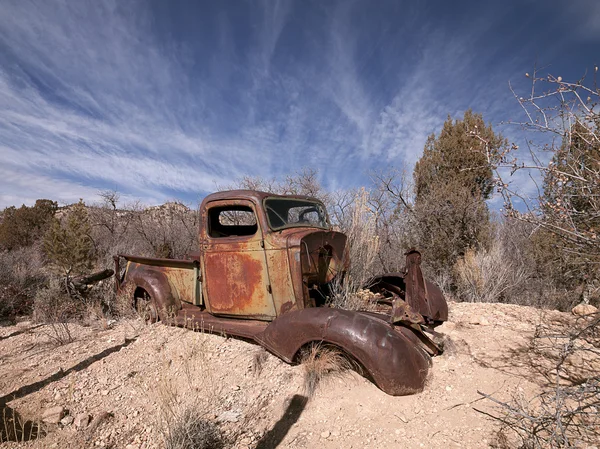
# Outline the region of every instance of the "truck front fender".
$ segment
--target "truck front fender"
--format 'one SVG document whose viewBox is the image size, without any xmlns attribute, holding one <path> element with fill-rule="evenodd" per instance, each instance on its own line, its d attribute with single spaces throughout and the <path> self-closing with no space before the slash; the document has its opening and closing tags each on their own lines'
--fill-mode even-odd
<svg viewBox="0 0 600 449">
<path fill-rule="evenodd" d="M 328 308 L 308 308 L 283 314 L 268 325 L 265 331 L 255 337 L 256 341 L 271 352 L 290 363 L 301 348 L 311 342 L 324 342 L 337 346 L 354 358 L 363 366 L 377 386 L 386 393 L 397 396 L 413 394 L 423 390 L 431 363 L 430 357 L 421 347 L 418 339 L 412 330 L 402 327 L 394 326 L 373 314 Z"/>
<path fill-rule="evenodd" d="M 129 286 L 133 286 L 134 290 L 139 287 L 145 290 L 150 296 L 154 303 L 160 318 L 164 321 L 169 314 L 177 312 L 181 307 L 181 303 L 176 292 L 172 287 L 166 275 L 159 271 L 145 265 L 134 263 L 130 263 L 123 283 L 120 287 L 122 291 Z"/>
</svg>

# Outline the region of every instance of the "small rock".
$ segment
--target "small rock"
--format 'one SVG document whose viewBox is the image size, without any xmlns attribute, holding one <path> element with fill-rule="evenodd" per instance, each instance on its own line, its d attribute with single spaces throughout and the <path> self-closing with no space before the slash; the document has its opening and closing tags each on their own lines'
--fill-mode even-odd
<svg viewBox="0 0 600 449">
<path fill-rule="evenodd" d="M 239 421 L 240 412 L 232 410 L 222 412 L 216 419 L 217 422 L 229 422 L 234 423 Z"/>
<path fill-rule="evenodd" d="M 470 321 L 471 323 L 472 324 L 484 326 L 486 326 L 490 324 L 488 320 L 483 316 L 480 316 L 476 317 Z"/>
<path fill-rule="evenodd" d="M 101 393 L 103 396 L 107 396 L 109 394 L 109 390 L 102 390 Z"/>
<path fill-rule="evenodd" d="M 32 327 L 32 323 L 29 318 L 30 317 L 25 316 L 21 316 L 23 317 L 18 317 L 15 319 L 17 327 L 22 328 Z"/>
<path fill-rule="evenodd" d="M 64 417 L 60 422 L 63 426 L 67 426 L 73 423 L 74 419 L 72 416 L 68 415 Z"/>
<path fill-rule="evenodd" d="M 87 427 L 90 421 L 90 417 L 87 413 L 82 413 L 77 415 L 74 419 L 74 423 L 77 428 L 83 428 Z"/>
<path fill-rule="evenodd" d="M 448 332 L 454 330 L 456 327 L 456 323 L 449 321 L 447 321 L 443 323 L 437 330 L 443 332 Z"/>
<path fill-rule="evenodd" d="M 452 387 L 450 386 L 446 386 L 446 391 L 450 392 L 451 390 L 452 392 Z"/>
<path fill-rule="evenodd" d="M 331 435 L 330 431 L 325 431 L 320 434 L 321 438 L 325 439 L 329 438 L 330 434 Z"/>
<path fill-rule="evenodd" d="M 583 304 L 583 303 L 576 306 L 571 310 L 574 315 L 581 316 L 589 315 L 598 312 L 597 308 L 589 304 Z"/>
<path fill-rule="evenodd" d="M 64 407 L 60 406 L 56 406 L 47 409 L 43 412 L 42 417 L 42 421 L 46 423 L 55 424 L 59 423 L 65 415 L 65 411 Z"/>
</svg>

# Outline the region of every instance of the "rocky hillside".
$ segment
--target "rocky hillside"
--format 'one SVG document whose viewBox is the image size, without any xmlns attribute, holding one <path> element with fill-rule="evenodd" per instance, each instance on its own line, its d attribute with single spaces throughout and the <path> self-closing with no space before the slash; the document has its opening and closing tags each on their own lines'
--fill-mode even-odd
<svg viewBox="0 0 600 449">
<path fill-rule="evenodd" d="M 86 327 L 71 325 L 73 342 L 59 346 L 52 339 L 54 328 L 26 322 L 0 328 L 0 415 L 4 434 L 34 435 L 39 434 L 40 439 L 23 443 L 3 442 L 2 447 L 70 447 L 165 448 L 164 438 L 175 432 L 186 409 L 193 410 L 187 421 L 214 423 L 224 439 L 226 447 L 249 448 L 287 447 L 294 448 L 374 448 L 403 447 L 407 448 L 488 447 L 497 440 L 498 422 L 483 414 L 497 411 L 493 403 L 478 394 L 478 390 L 507 401 L 514 395 L 533 396 L 543 381 L 539 369 L 552 369 L 529 357 L 529 347 L 536 326 L 568 326 L 575 320 L 572 315 L 511 305 L 450 303 L 450 321 L 439 328 L 446 338 L 446 353 L 434 359 L 431 379 L 424 393 L 406 397 L 391 397 L 378 390 L 373 384 L 351 371 L 325 379 L 310 400 L 305 399 L 304 366 L 290 366 L 248 342 L 156 324 L 147 326 L 136 320 Z"/>
</svg>

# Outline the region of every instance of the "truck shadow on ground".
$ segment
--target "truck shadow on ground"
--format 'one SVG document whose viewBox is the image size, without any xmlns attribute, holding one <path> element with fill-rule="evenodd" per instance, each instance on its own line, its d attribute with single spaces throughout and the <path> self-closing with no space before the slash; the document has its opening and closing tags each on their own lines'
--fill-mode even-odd
<svg viewBox="0 0 600 449">
<path fill-rule="evenodd" d="M 277 447 L 283 440 L 291 428 L 298 420 L 305 408 L 308 402 L 308 397 L 296 394 L 291 399 L 285 411 L 282 416 L 273 427 L 260 439 L 254 449 L 272 449 Z"/>
</svg>

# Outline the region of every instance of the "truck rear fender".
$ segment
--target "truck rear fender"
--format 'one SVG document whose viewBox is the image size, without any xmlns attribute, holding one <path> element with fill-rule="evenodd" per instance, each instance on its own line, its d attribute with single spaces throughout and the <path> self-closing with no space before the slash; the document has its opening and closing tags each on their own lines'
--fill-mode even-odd
<svg viewBox="0 0 600 449">
<path fill-rule="evenodd" d="M 268 350 L 291 364 L 294 360 L 295 356 L 302 347 L 311 342 L 322 342 L 337 346 L 361 364 L 378 387 L 388 394 L 397 396 L 412 394 L 423 390 L 431 363 L 430 357 L 421 347 L 418 339 L 410 329 L 395 326 L 375 316 L 346 310 L 326 308 L 308 308 L 289 312 L 277 318 L 260 334 L 254 339 Z"/>
<path fill-rule="evenodd" d="M 175 313 L 182 307 L 177 292 L 171 285 L 166 275 L 159 271 L 146 266 L 130 262 L 124 282 L 121 287 L 122 289 L 129 285 L 134 285 L 134 292 L 138 288 L 144 289 L 150 296 L 154 302 L 160 318 L 164 321 L 170 314 Z"/>
</svg>

